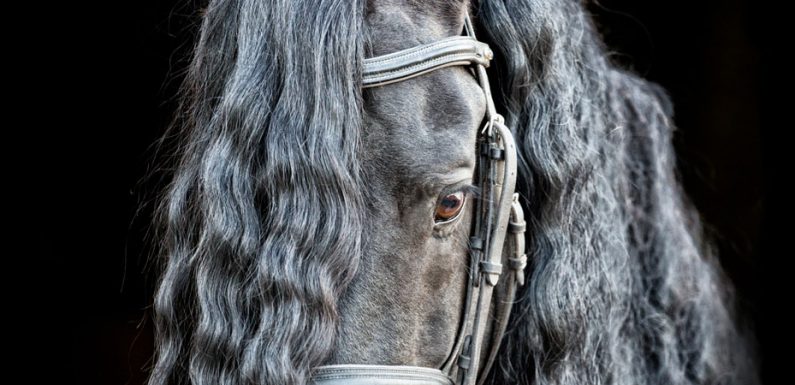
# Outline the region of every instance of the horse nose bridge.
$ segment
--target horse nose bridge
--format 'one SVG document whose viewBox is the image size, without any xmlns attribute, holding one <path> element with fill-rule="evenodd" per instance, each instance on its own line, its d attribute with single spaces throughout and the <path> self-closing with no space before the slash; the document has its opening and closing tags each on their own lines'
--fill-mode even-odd
<svg viewBox="0 0 795 385">
<path fill-rule="evenodd" d="M 483 120 L 486 110 L 486 101 L 484 93 L 468 68 L 462 67 L 455 67 L 442 70 L 427 76 L 428 83 L 422 118 L 425 124 L 434 127 L 445 127 L 452 129 L 466 130 L 474 135 Z"/>
</svg>

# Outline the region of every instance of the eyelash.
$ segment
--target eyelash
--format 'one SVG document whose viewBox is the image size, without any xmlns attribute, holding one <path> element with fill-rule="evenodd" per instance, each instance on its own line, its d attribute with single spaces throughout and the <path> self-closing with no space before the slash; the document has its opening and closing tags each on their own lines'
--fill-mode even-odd
<svg viewBox="0 0 795 385">
<path fill-rule="evenodd" d="M 480 187 L 468 183 L 466 184 L 453 186 L 445 189 L 441 191 L 438 198 L 437 203 L 443 198 L 448 195 L 458 192 L 463 192 L 466 199 L 479 198 L 481 190 Z"/>
</svg>

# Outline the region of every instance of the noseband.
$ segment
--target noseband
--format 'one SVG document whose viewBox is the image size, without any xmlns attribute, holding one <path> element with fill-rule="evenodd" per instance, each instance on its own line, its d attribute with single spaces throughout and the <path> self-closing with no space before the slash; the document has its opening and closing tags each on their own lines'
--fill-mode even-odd
<svg viewBox="0 0 795 385">
<path fill-rule="evenodd" d="M 470 244 L 469 272 L 463 319 L 458 331 L 453 350 L 441 368 L 426 368 L 407 366 L 369 365 L 339 365 L 321 366 L 314 370 L 312 380 L 315 385 L 363 385 L 367 384 L 388 385 L 481 385 L 496 357 L 499 346 L 506 329 L 517 287 L 524 284 L 524 269 L 527 263 L 524 248 L 525 220 L 515 190 L 517 159 L 515 144 L 510 130 L 505 126 L 503 117 L 496 112 L 486 72 L 493 55 L 487 44 L 476 40 L 471 22 L 467 14 L 465 21 L 466 36 L 452 37 L 385 55 L 364 60 L 363 88 L 376 87 L 406 80 L 442 68 L 453 66 L 473 67 L 486 99 L 486 113 L 483 127 L 478 134 L 478 158 L 476 183 L 482 189 L 481 198 L 476 201 Z M 495 301 L 493 317 L 489 317 L 492 310 L 492 299 L 499 279 L 505 269 L 502 263 L 503 243 L 509 236 L 512 246 L 507 261 L 508 268 L 507 281 L 499 301 Z M 491 321 L 491 344 L 486 348 L 486 331 Z"/>
</svg>

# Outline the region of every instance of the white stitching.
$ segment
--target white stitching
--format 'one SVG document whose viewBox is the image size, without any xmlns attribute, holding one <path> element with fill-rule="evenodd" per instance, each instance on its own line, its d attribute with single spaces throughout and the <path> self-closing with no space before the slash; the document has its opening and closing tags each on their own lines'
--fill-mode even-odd
<svg viewBox="0 0 795 385">
<path fill-rule="evenodd" d="M 365 83 L 378 82 L 392 79 L 392 75 L 403 73 L 406 75 L 412 74 L 420 71 L 415 71 L 415 69 L 420 69 L 425 70 L 434 68 L 438 65 L 453 64 L 457 62 L 464 61 L 468 63 L 473 62 L 477 62 L 475 54 L 469 53 L 464 53 L 462 54 L 450 54 L 436 58 L 432 60 L 426 61 L 408 66 L 384 72 L 378 72 L 374 74 L 366 75 L 362 78 Z M 404 76 L 398 76 L 395 78 L 400 78 Z"/>
<path fill-rule="evenodd" d="M 405 51 L 400 51 L 372 58 L 364 59 L 365 64 L 374 63 L 378 63 L 403 57 L 417 54 L 429 50 L 438 46 L 442 46 L 447 45 L 452 42 L 464 42 L 481 43 L 474 38 L 463 36 L 459 37 L 449 38 L 417 47 L 410 48 Z M 477 47 L 477 44 L 472 45 Z"/>
</svg>

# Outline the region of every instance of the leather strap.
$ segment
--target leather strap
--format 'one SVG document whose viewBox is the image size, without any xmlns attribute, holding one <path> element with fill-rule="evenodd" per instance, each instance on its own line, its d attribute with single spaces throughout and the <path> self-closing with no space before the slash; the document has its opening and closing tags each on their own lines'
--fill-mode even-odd
<svg viewBox="0 0 795 385">
<path fill-rule="evenodd" d="M 332 365 L 317 367 L 312 375 L 313 385 L 454 385 L 453 381 L 438 369 L 409 366 L 367 365 Z"/>
<path fill-rule="evenodd" d="M 502 250 L 507 231 L 514 193 L 517 173 L 517 158 L 515 144 L 508 128 L 496 119 L 490 124 L 496 139 L 503 151 L 503 159 L 497 163 L 495 170 L 500 177 L 492 181 L 492 187 L 497 203 L 496 210 L 489 210 L 488 214 L 494 216 L 489 243 L 489 248 L 485 256 L 487 261 L 493 264 L 500 264 L 502 257 Z M 473 362 L 462 383 L 466 385 L 475 385 L 478 377 L 483 378 L 489 369 L 490 362 L 485 361 L 481 369 L 480 364 L 481 351 L 484 347 L 486 326 L 491 319 L 490 312 L 493 293 L 499 276 L 484 270 L 479 286 L 480 290 L 471 337 L 472 343 L 469 354 Z M 502 333 L 490 341 L 493 350 L 498 349 L 502 337 Z"/>
<path fill-rule="evenodd" d="M 493 54 L 488 45 L 468 36 L 456 36 L 447 38 L 401 51 L 364 60 L 363 88 L 379 86 L 393 83 L 416 77 L 441 68 L 452 66 L 465 66 L 476 64 L 488 67 Z"/>
<path fill-rule="evenodd" d="M 508 261 L 510 272 L 507 278 L 505 293 L 496 307 L 496 314 L 494 318 L 494 325 L 496 325 L 492 331 L 492 343 L 484 365 L 479 376 L 478 385 L 483 385 L 489 370 L 495 361 L 500 345 L 501 340 L 506 332 L 511 310 L 513 306 L 518 286 L 523 286 L 525 281 L 524 270 L 526 266 L 527 258 L 525 254 L 525 239 L 524 239 L 526 224 L 521 206 L 519 202 L 519 193 L 513 193 L 508 230 L 512 245 Z"/>
</svg>

